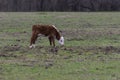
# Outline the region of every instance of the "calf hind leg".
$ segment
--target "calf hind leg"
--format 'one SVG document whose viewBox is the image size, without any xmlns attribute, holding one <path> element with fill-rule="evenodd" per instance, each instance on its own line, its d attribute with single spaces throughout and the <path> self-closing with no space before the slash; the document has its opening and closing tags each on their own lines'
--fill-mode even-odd
<svg viewBox="0 0 120 80">
<path fill-rule="evenodd" d="M 35 49 L 35 42 L 38 36 L 37 34 L 33 34 L 31 38 L 30 46 L 28 47 L 33 48 L 34 47 Z"/>
</svg>

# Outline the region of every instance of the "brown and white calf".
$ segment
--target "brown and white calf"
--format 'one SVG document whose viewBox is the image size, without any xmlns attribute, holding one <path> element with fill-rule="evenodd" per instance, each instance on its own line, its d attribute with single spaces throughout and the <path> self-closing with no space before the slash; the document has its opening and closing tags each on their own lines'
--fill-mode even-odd
<svg viewBox="0 0 120 80">
<path fill-rule="evenodd" d="M 35 42 L 37 39 L 38 35 L 43 35 L 48 37 L 50 44 L 50 45 L 55 46 L 55 37 L 61 45 L 64 45 L 64 37 L 60 35 L 60 33 L 57 28 L 53 25 L 33 25 L 32 28 L 32 35 L 29 48 L 33 48 L 34 47 L 35 49 Z"/>
</svg>

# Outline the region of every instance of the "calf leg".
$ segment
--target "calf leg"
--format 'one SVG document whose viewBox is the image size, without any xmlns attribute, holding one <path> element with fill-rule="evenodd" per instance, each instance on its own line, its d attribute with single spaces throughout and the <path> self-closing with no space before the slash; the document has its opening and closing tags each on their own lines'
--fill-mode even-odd
<svg viewBox="0 0 120 80">
<path fill-rule="evenodd" d="M 52 41 L 54 48 L 55 46 L 55 40 L 53 36 Z"/>
<path fill-rule="evenodd" d="M 35 47 L 35 42 L 38 36 L 37 34 L 33 33 L 31 39 L 30 44 L 30 48 Z"/>
<path fill-rule="evenodd" d="M 54 47 L 55 45 L 55 40 L 53 36 L 51 38 L 51 42 Z"/>
<path fill-rule="evenodd" d="M 52 45 L 52 38 L 50 36 L 49 39 L 50 45 Z"/>
<path fill-rule="evenodd" d="M 49 40 L 51 47 L 52 45 L 55 46 L 55 40 L 53 36 L 51 36 L 50 35 Z"/>
</svg>

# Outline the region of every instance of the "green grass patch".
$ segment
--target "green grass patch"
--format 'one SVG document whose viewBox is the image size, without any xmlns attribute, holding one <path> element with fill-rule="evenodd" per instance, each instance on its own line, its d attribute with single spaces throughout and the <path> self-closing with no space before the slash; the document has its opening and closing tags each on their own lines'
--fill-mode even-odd
<svg viewBox="0 0 120 80">
<path fill-rule="evenodd" d="M 119 22 L 120 20 L 120 13 L 118 12 L 0 12 L 0 80 L 119 80 L 120 78 L 120 45 L 119 47 L 120 41 L 120 26 Z M 29 45 L 31 34 L 31 27 L 35 24 L 44 24 L 55 25 L 58 29 L 62 31 L 62 33 L 61 33 L 65 38 L 65 46 L 61 47 L 62 46 L 59 46 L 57 39 L 56 41 L 56 48 L 49 46 L 48 38 L 46 37 L 42 37 L 37 39 L 36 44 L 36 48 L 32 49 L 29 49 Z"/>
</svg>

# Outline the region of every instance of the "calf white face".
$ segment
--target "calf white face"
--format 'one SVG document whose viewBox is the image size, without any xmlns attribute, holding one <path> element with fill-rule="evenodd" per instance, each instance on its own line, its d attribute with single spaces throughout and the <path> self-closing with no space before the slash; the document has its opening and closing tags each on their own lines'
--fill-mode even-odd
<svg viewBox="0 0 120 80">
<path fill-rule="evenodd" d="M 64 45 L 64 37 L 62 37 L 64 36 L 60 37 L 59 43 L 62 45 Z"/>
</svg>

